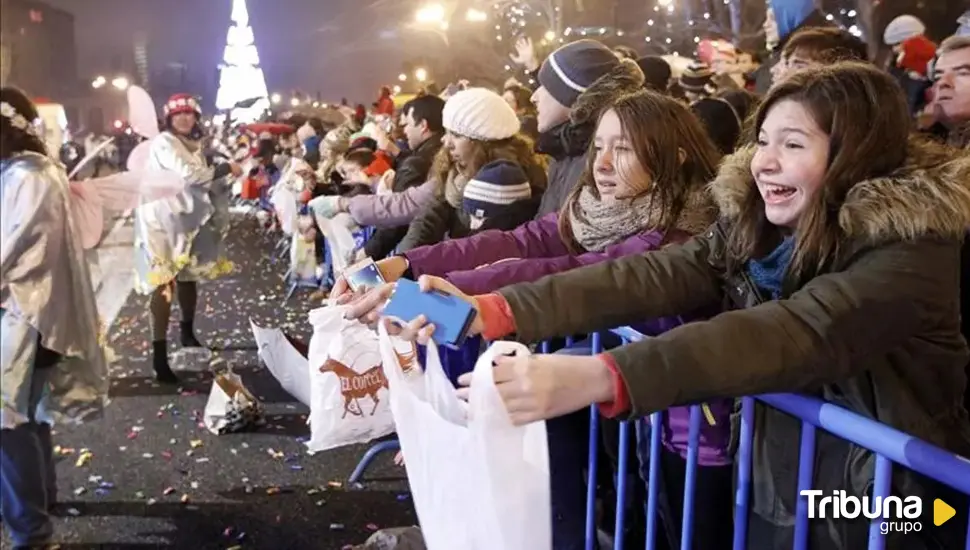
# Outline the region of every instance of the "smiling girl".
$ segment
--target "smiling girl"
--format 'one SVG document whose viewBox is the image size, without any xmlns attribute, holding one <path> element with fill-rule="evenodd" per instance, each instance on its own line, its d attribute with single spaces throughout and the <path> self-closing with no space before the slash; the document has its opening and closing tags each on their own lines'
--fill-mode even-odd
<svg viewBox="0 0 970 550">
<path fill-rule="evenodd" d="M 467 293 L 490 292 L 510 283 L 539 280 L 542 276 L 684 242 L 705 230 L 716 218 L 716 209 L 706 184 L 714 177 L 720 156 L 701 124 L 686 107 L 671 98 L 652 92 L 643 91 L 622 97 L 602 113 L 596 125 L 589 153 L 586 172 L 567 198 L 560 213 L 552 213 L 510 231 L 486 231 L 467 239 L 456 239 L 416 249 L 378 263 L 386 281 L 394 281 L 403 276 L 440 275 Z M 584 481 L 588 427 L 585 412 L 556 418 L 548 423 L 555 527 L 553 537 L 556 550 L 583 548 L 586 487 Z M 727 423 L 730 401 L 711 402 L 712 415 L 721 418 L 704 427 L 699 486 L 707 493 L 724 495 L 696 517 L 707 526 L 708 541 L 730 542 L 731 512 L 729 497 L 731 478 Z M 670 487 L 682 485 L 686 446 L 689 418 L 687 408 L 680 408 L 667 417 L 663 428 L 665 473 L 670 473 Z M 638 329 L 655 336 L 697 316 L 686 311 L 682 316 L 644 316 Z M 680 508 L 672 498 L 665 518 L 667 527 L 679 523 Z M 333 291 L 338 295 L 347 289 L 341 281 Z"/>
<path fill-rule="evenodd" d="M 723 217 L 712 229 L 684 244 L 583 268 L 474 298 L 465 296 L 480 311 L 472 329 L 493 340 L 514 332 L 524 342 L 598 330 L 650 317 L 688 312 L 709 304 L 732 303 L 734 310 L 595 357 L 548 355 L 500 359 L 493 377 L 513 421 L 520 424 L 557 416 L 598 402 L 606 415 L 634 418 L 677 405 L 772 392 L 806 392 L 960 454 L 970 457 L 970 423 L 962 406 L 968 350 L 959 328 L 960 244 L 970 220 L 970 156 L 910 138 L 910 117 L 902 92 L 890 76 L 873 67 L 852 63 L 799 71 L 771 90 L 754 117 L 757 142 L 726 160 L 713 187 Z M 748 548 L 790 548 L 797 494 L 799 420 L 759 404 L 756 416 Z M 919 497 L 927 504 L 938 498 L 959 509 L 954 521 L 915 533 L 890 533 L 886 546 L 903 550 L 960 548 L 966 528 L 965 498 L 912 471 L 893 469 L 892 494 Z M 876 459 L 870 451 L 819 431 L 812 487 L 829 494 L 839 489 L 859 498 L 870 491 Z M 867 543 L 868 521 L 824 518 L 810 522 L 810 548 L 864 548 Z M 403 328 L 402 336 L 426 340 L 433 330 L 420 316 Z M 454 285 L 426 276 L 421 286 L 461 295 Z M 924 506 L 923 525 L 930 524 L 932 506 Z M 374 307 L 362 299 L 357 310 Z"/>
</svg>

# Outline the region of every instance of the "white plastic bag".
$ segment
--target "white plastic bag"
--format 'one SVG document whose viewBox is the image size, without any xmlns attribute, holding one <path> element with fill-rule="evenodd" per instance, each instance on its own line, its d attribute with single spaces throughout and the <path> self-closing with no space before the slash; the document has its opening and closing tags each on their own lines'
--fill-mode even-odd
<svg viewBox="0 0 970 550">
<path fill-rule="evenodd" d="M 365 443 L 394 431 L 394 423 L 389 404 L 387 379 L 384 375 L 377 335 L 360 321 L 344 319 L 345 306 L 327 306 L 310 311 L 309 318 L 314 330 L 309 345 L 310 409 L 309 420 L 311 435 L 306 447 L 313 453 L 350 444 Z"/>
<path fill-rule="evenodd" d="M 270 196 L 269 201 L 274 207 L 280 223 L 281 230 L 287 235 L 292 235 L 295 231 L 297 227 L 299 210 L 298 205 L 298 197 L 291 189 L 284 185 L 278 183 L 270 192 Z"/>
<path fill-rule="evenodd" d="M 345 213 L 340 213 L 330 219 L 315 215 L 315 219 L 326 240 L 329 248 L 334 276 L 339 276 L 350 265 L 350 261 L 357 247 L 357 243 L 352 232 L 357 227 L 350 215 Z"/>
<path fill-rule="evenodd" d="M 297 280 L 308 281 L 313 280 L 317 274 L 317 267 L 315 245 L 315 241 L 308 241 L 298 232 L 294 232 L 291 237 L 290 254 L 290 276 Z"/>
<path fill-rule="evenodd" d="M 436 347 L 428 346 L 425 370 L 420 374 L 413 368 L 407 376 L 397 360 L 394 345 L 382 324 L 379 329 L 381 351 L 391 392 L 391 406 L 406 465 L 408 478 L 425 542 L 429 550 L 546 550 L 552 547 L 549 464 L 545 422 L 540 422 L 517 428 L 512 424 L 492 379 L 493 358 L 504 355 L 530 353 L 524 345 L 508 342 L 496 342 L 480 357 L 476 365 L 468 404 L 460 400 L 442 368 Z"/>
<path fill-rule="evenodd" d="M 283 331 L 277 328 L 263 328 L 256 325 L 254 321 L 250 319 L 251 328 L 258 347 L 258 353 L 267 368 L 285 390 L 306 406 L 310 405 L 310 381 L 308 363 L 308 359 L 300 353 L 287 338 Z"/>
<path fill-rule="evenodd" d="M 258 400 L 248 391 L 237 374 L 231 371 L 218 375 L 214 378 L 204 413 L 204 424 L 209 431 L 215 434 L 223 434 L 236 432 L 257 426 L 263 423 L 262 407 Z"/>
</svg>

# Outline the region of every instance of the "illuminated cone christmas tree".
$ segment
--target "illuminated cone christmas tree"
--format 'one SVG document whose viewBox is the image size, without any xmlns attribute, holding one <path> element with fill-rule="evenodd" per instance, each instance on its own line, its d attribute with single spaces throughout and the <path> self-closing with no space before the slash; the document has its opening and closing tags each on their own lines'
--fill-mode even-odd
<svg viewBox="0 0 970 550">
<path fill-rule="evenodd" d="M 229 28 L 223 63 L 220 67 L 220 83 L 215 106 L 221 111 L 231 111 L 231 116 L 239 122 L 252 122 L 259 118 L 270 106 L 267 88 L 263 72 L 259 65 L 259 57 L 252 28 L 249 24 L 249 16 L 245 0 L 233 0 L 233 7 L 231 17 L 233 25 Z M 254 104 L 243 107 L 236 107 L 241 102 L 248 103 L 255 99 Z"/>
</svg>

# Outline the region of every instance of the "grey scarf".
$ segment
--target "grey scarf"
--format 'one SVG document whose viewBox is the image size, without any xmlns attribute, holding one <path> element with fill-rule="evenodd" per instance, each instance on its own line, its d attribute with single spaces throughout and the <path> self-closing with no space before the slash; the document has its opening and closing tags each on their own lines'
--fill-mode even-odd
<svg viewBox="0 0 970 550">
<path fill-rule="evenodd" d="M 657 227 L 662 219 L 662 204 L 650 193 L 645 193 L 634 198 L 609 202 L 602 201 L 594 185 L 586 184 L 576 195 L 567 209 L 574 240 L 586 250 L 592 252 L 601 252 L 609 246 L 620 242 L 635 234 Z M 700 233 L 714 221 L 716 211 L 706 188 L 701 187 L 690 195 L 680 217 L 675 224 L 675 228 L 692 235 Z"/>
</svg>

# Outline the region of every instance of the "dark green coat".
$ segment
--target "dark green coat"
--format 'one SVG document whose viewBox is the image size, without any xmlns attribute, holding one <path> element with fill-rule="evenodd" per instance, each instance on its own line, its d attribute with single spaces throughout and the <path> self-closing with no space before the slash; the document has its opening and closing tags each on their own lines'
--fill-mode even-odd
<svg viewBox="0 0 970 550">
<path fill-rule="evenodd" d="M 908 164 L 890 176 L 857 183 L 841 205 L 838 220 L 846 239 L 833 266 L 779 300 L 763 301 L 747 277 L 727 275 L 724 236 L 749 193 L 757 192 L 749 167 L 753 149 L 746 149 L 727 159 L 712 187 L 723 217 L 711 230 L 680 246 L 583 268 L 500 290 L 511 306 L 519 336 L 528 341 L 588 332 L 657 317 L 677 315 L 722 302 L 727 310 L 710 321 L 687 324 L 657 337 L 611 351 L 630 392 L 633 418 L 677 405 L 772 392 L 802 392 L 812 394 L 951 450 L 970 457 L 970 423 L 962 406 L 968 350 L 959 328 L 960 242 L 970 222 L 970 155 L 940 165 L 941 159 L 953 159 L 938 146 L 913 144 Z M 752 512 L 782 533 L 794 523 L 800 422 L 784 414 L 759 406 L 754 448 Z M 871 452 L 819 432 L 814 487 L 828 494 L 838 488 L 860 497 L 871 483 L 875 460 Z M 865 548 L 866 523 L 819 519 L 812 524 L 813 549 Z M 933 484 L 896 468 L 893 495 L 924 495 L 924 512 L 932 509 Z M 890 547 L 908 550 L 938 547 L 924 541 L 890 537 Z M 922 532 L 942 533 L 930 523 Z"/>
</svg>

